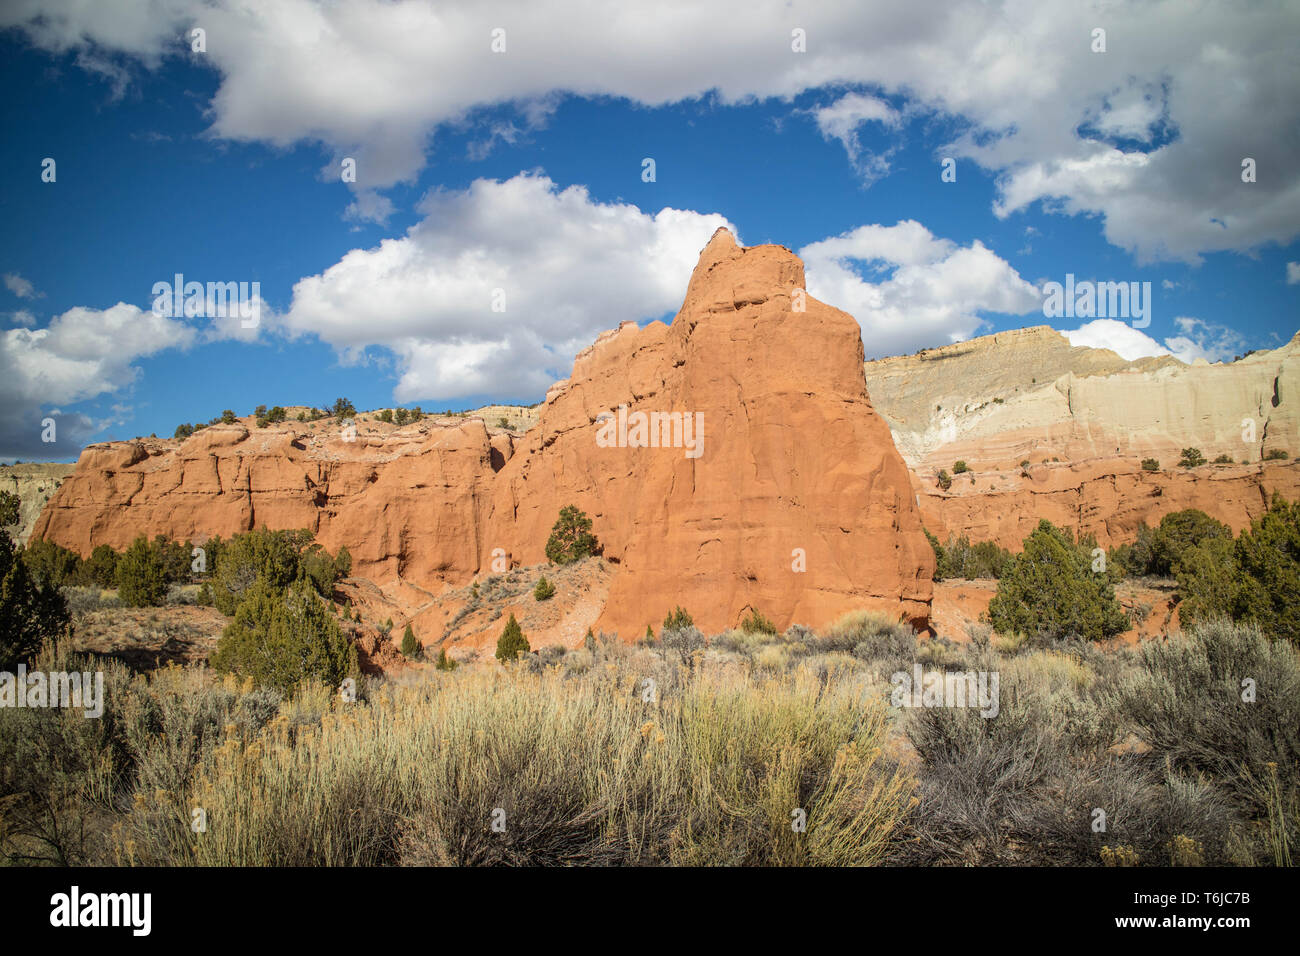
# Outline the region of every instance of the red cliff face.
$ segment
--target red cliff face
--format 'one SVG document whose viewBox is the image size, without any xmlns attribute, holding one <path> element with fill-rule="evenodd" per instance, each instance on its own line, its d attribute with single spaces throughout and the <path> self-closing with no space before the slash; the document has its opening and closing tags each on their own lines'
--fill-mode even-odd
<svg viewBox="0 0 1300 956">
<path fill-rule="evenodd" d="M 182 443 L 151 440 L 91 446 L 42 514 L 33 533 L 85 553 L 102 542 L 121 549 L 139 534 L 195 538 L 259 528 L 311 528 L 330 551 L 346 544 L 354 558 L 353 573 L 383 583 L 396 577 L 433 590 L 492 572 L 495 548 L 517 565 L 543 562 L 546 540 L 562 506 L 575 504 L 589 514 L 615 572 L 598 626 L 632 640 L 680 603 L 706 632 L 734 625 L 752 607 L 781 625 L 821 625 L 853 607 L 879 607 L 922 625 L 928 620 L 933 562 L 906 467 L 866 392 L 859 327 L 852 317 L 803 295 L 803 263 L 782 246 L 740 247 L 721 229 L 704 250 L 673 324 L 624 325 L 576 357 L 572 378 L 550 390 L 537 425 L 519 440 L 474 418 L 398 427 L 364 421 L 354 442 L 343 442 L 336 422 L 287 423 L 266 429 L 213 425 Z"/>
<path fill-rule="evenodd" d="M 599 627 L 636 636 L 680 603 L 706 632 L 734 625 L 753 607 L 783 627 L 793 621 L 822 624 L 851 608 L 873 606 L 900 612 L 918 624 L 927 620 L 934 558 L 923 535 L 904 463 L 866 394 L 859 327 L 853 317 L 804 296 L 804 311 L 793 311 L 792 292 L 803 289 L 803 263 L 788 250 L 773 245 L 740 250 L 729 232 L 720 229 L 702 253 L 680 311 L 669 326 L 656 322 L 643 329 L 627 322 L 578 356 L 570 381 L 552 390 L 540 420 L 497 478 L 484 542 L 517 541 L 512 556 L 526 565 L 544 560 L 544 543 L 560 506 L 573 502 L 589 514 L 617 573 Z M 640 414 L 679 413 L 695 421 L 695 447 L 601 447 L 618 438 L 622 404 L 629 424 Z"/>
</svg>

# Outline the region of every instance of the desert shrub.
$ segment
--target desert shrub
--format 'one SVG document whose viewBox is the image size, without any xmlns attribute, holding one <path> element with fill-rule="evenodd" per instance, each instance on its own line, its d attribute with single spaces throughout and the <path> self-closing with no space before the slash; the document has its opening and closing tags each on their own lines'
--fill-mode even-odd
<svg viewBox="0 0 1300 956">
<path fill-rule="evenodd" d="M 1274 448 L 1268 451 L 1264 456 L 1264 461 L 1285 460 L 1289 458 L 1288 452 L 1282 449 Z"/>
<path fill-rule="evenodd" d="M 123 740 L 118 702 L 126 698 L 130 675 L 122 663 L 71 654 L 70 642 L 49 640 L 37 652 L 31 668 L 44 672 L 102 672 L 104 713 L 99 719 L 86 719 L 85 708 L 0 708 L 0 863 L 11 866 L 79 866 L 110 863 L 110 837 L 112 826 L 121 819 L 115 801 L 130 771 L 131 758 Z"/>
<path fill-rule="evenodd" d="M 547 600 L 554 596 L 556 592 L 554 585 L 543 575 L 539 579 L 533 591 L 534 599 L 540 602 Z"/>
<path fill-rule="evenodd" d="M 563 565 L 573 563 L 594 554 L 598 547 L 597 539 L 591 534 L 592 520 L 583 512 L 575 506 L 569 505 L 562 509 L 549 537 L 545 549 L 546 557 L 553 563 Z"/>
<path fill-rule="evenodd" d="M 966 473 L 969 469 L 967 463 L 963 460 L 954 461 L 953 475 Z"/>
<path fill-rule="evenodd" d="M 391 409 L 384 409 L 376 414 L 376 420 L 386 423 L 393 423 L 394 417 Z"/>
<path fill-rule="evenodd" d="M 412 626 L 408 622 L 402 636 L 401 651 L 407 658 L 415 658 L 419 656 L 421 647 L 413 632 Z"/>
<path fill-rule="evenodd" d="M 1093 573 L 1091 554 L 1046 520 L 1041 520 L 1037 529 L 1026 539 L 1024 549 L 1000 579 L 997 591 L 988 608 L 990 624 L 1001 633 L 1039 634 L 1053 641 L 1074 635 L 1095 641 L 1126 630 L 1128 622 L 1115 598 L 1113 585 L 1107 575 Z"/>
<path fill-rule="evenodd" d="M 942 563 L 937 579 L 963 578 L 968 580 L 982 578 L 1000 578 L 1015 558 L 1010 552 L 993 541 L 979 542 L 973 545 L 965 535 L 955 539 L 950 537 L 946 545 L 936 552 L 936 556 Z"/>
<path fill-rule="evenodd" d="M 1179 467 L 1188 468 L 1198 467 L 1205 464 L 1206 460 L 1200 450 L 1196 448 L 1183 448 L 1179 462 Z"/>
<path fill-rule="evenodd" d="M 400 426 L 405 425 L 408 421 L 410 417 L 409 411 L 405 408 L 396 408 L 393 413 L 393 419 L 394 423 Z"/>
<path fill-rule="evenodd" d="M 847 612 L 838 619 L 821 635 L 806 639 L 806 644 L 812 652 L 823 654 L 837 652 L 850 653 L 860 660 L 878 662 L 888 670 L 895 670 L 914 660 L 917 646 L 915 633 L 910 626 L 883 612 L 868 610 Z"/>
<path fill-rule="evenodd" d="M 522 654 L 526 655 L 531 652 L 531 648 L 513 612 L 498 640 L 495 657 L 502 662 L 515 660 Z"/>
<path fill-rule="evenodd" d="M 233 410 L 228 409 L 223 411 L 220 419 L 222 423 L 228 424 L 232 424 L 236 422 L 237 418 Z"/>
<path fill-rule="evenodd" d="M 66 586 L 61 591 L 71 617 L 75 619 L 99 610 L 110 607 L 122 607 L 121 601 L 116 598 L 105 599 L 101 588 L 97 585 L 89 586 Z"/>
<path fill-rule="evenodd" d="M 751 608 L 749 613 L 742 621 L 740 626 L 741 630 L 750 633 L 761 633 L 775 636 L 778 632 L 774 623 L 763 615 L 756 609 Z"/>
<path fill-rule="evenodd" d="M 952 478 L 948 473 L 946 469 L 941 469 L 938 473 L 936 477 L 938 485 L 942 490 L 946 491 L 950 489 L 952 484 Z"/>
<path fill-rule="evenodd" d="M 680 661 L 687 661 L 696 651 L 703 650 L 707 645 L 705 635 L 691 624 L 669 626 L 666 622 L 660 634 L 659 645 L 666 655 L 670 653 L 675 654 Z"/>
<path fill-rule="evenodd" d="M 259 686 L 269 687 L 288 695 L 303 681 L 314 678 L 334 687 L 358 672 L 356 650 L 344 635 L 325 604 L 306 580 L 296 581 L 286 589 L 260 578 L 243 596 L 230 623 L 226 627 L 210 662 L 215 670 L 250 678 Z"/>
<path fill-rule="evenodd" d="M 741 628 L 733 628 L 712 637 L 709 646 L 714 650 L 739 654 L 751 657 L 762 648 L 781 638 L 777 636 L 763 631 L 752 631 Z"/>
<path fill-rule="evenodd" d="M 450 671 L 455 670 L 457 666 L 457 662 L 447 656 L 445 646 L 439 649 L 435 664 L 436 669 L 440 671 Z"/>
<path fill-rule="evenodd" d="M 1151 458 L 1146 458 L 1142 460 L 1141 465 L 1142 470 L 1148 472 L 1155 472 L 1159 470 L 1159 464 L 1158 460 Z"/>
<path fill-rule="evenodd" d="M 350 553 L 346 545 L 341 545 L 339 550 L 335 558 L 336 579 L 346 577 L 351 574 L 352 566 L 352 561 Z"/>
<path fill-rule="evenodd" d="M 1212 463 L 1217 464 L 1233 464 L 1234 460 L 1231 455 L 1225 453 L 1218 456 L 1214 459 Z"/>
<path fill-rule="evenodd" d="M 1180 771 L 1205 774 L 1221 782 L 1256 816 L 1267 816 L 1268 808 L 1259 788 L 1276 771 L 1282 793 L 1294 793 L 1300 782 L 1300 659 L 1290 643 L 1269 638 L 1256 626 L 1219 619 L 1205 622 L 1185 631 L 1182 639 L 1142 643 L 1138 659 L 1141 669 L 1122 683 L 1114 694 L 1120 714 L 1132 722 L 1135 733 L 1154 748 L 1154 754 Z"/>
<path fill-rule="evenodd" d="M 162 564 L 155 549 L 149 545 L 145 537 L 139 536 L 122 555 L 117 564 L 116 573 L 119 597 L 125 606 L 132 607 L 159 606 L 164 603 L 167 593 L 167 581 Z"/>
<path fill-rule="evenodd" d="M 337 398 L 330 409 L 330 414 L 337 419 L 342 419 L 355 417 L 356 413 L 356 409 L 351 401 L 345 398 Z"/>
<path fill-rule="evenodd" d="M 176 427 L 173 436 L 174 439 L 186 439 L 194 434 L 195 430 L 194 425 L 187 423 L 182 423 Z"/>
<path fill-rule="evenodd" d="M 663 630 L 679 630 L 695 626 L 692 616 L 683 608 L 677 605 L 665 618 L 663 625 Z"/>
<path fill-rule="evenodd" d="M 820 692 L 808 678 L 755 681 L 742 677 L 691 686 L 648 714 L 639 699 L 596 693 L 592 684 L 545 673 L 490 688 L 479 678 L 454 681 L 423 707 L 431 739 L 450 736 L 449 744 L 423 758 L 414 791 L 425 796 L 410 811 L 400 839 L 404 863 L 445 865 L 864 864 L 878 863 L 906 807 L 911 782 L 876 757 L 886 727 L 882 707 L 867 704 L 848 686 L 839 683 Z M 793 808 L 806 811 L 807 833 L 796 833 L 791 826 Z M 495 834 L 483 822 L 504 813 L 505 830 Z"/>
<path fill-rule="evenodd" d="M 906 710 L 905 729 L 923 764 L 918 805 L 905 838 L 896 847 L 894 861 L 913 864 L 1101 864 L 1103 848 L 1124 845 L 1141 861 L 1166 863 L 1179 835 L 1193 839 L 1220 863 L 1234 813 L 1219 790 L 1167 770 L 1156 760 L 1108 754 L 1104 749 L 1119 728 L 1119 719 L 1095 692 L 1096 674 L 1069 655 L 1040 651 L 1001 664 L 997 715 L 986 718 L 974 707 L 930 707 Z M 1105 833 L 1093 833 L 1093 812 L 1098 807 L 1108 814 Z"/>
</svg>

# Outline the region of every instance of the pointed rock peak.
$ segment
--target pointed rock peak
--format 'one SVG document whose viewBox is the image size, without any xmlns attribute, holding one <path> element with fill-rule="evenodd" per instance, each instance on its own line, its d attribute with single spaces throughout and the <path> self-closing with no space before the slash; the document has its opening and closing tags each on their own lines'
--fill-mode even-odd
<svg viewBox="0 0 1300 956">
<path fill-rule="evenodd" d="M 726 227 L 719 227 L 701 252 L 700 258 L 696 268 L 697 272 L 702 269 L 707 270 L 719 262 L 738 257 L 743 251 L 737 244 L 734 234 Z"/>
</svg>

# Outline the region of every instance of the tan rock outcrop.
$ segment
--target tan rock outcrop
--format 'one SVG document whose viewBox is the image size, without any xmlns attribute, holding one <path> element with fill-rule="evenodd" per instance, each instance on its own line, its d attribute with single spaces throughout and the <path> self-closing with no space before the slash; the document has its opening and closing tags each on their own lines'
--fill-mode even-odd
<svg viewBox="0 0 1300 956">
<path fill-rule="evenodd" d="M 26 543 L 45 505 L 53 496 L 62 482 L 74 471 L 74 466 L 69 464 L 49 463 L 43 464 L 34 463 L 0 466 L 0 490 L 18 496 L 20 500 L 18 523 L 3 528 L 15 541 Z"/>
<path fill-rule="evenodd" d="M 910 468 L 931 474 L 960 460 L 981 468 L 1013 468 L 1026 459 L 1034 463 L 1055 458 L 1075 463 L 1100 458 L 1152 458 L 1171 468 L 1185 447 L 1197 447 L 1209 460 L 1225 454 L 1233 461 L 1259 462 L 1270 449 L 1300 453 L 1300 338 L 1276 350 L 1256 352 L 1230 363 L 1186 365 L 1168 356 L 1128 362 L 1109 350 L 1071 346 L 1062 334 L 1046 326 L 995 334 L 916 354 L 867 362 L 868 387 Z"/>
</svg>

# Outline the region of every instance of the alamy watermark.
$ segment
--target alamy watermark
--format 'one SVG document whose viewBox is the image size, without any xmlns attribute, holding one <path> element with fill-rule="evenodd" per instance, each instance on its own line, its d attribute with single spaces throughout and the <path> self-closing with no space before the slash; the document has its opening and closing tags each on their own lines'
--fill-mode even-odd
<svg viewBox="0 0 1300 956">
<path fill-rule="evenodd" d="M 926 672 L 918 662 L 912 672 L 898 671 L 891 676 L 891 682 L 894 686 L 891 696 L 891 706 L 896 707 L 943 707 L 980 708 L 980 717 L 995 718 L 1000 711 L 999 673 L 982 671 L 950 672 L 935 670 Z"/>
<path fill-rule="evenodd" d="M 1044 296 L 1043 313 L 1046 318 L 1100 318 L 1131 319 L 1132 328 L 1146 328 L 1151 322 L 1151 282 L 1095 282 L 1086 280 L 1076 283 L 1073 273 L 1067 273 L 1065 284 L 1049 280 L 1042 288 Z"/>
<path fill-rule="evenodd" d="M 595 418 L 600 424 L 596 437 L 597 447 L 642 448 L 683 448 L 687 458 L 696 459 L 703 454 L 703 412 L 629 412 L 627 405 L 619 405 L 617 413 L 602 410 Z"/>
<path fill-rule="evenodd" d="M 205 285 L 196 281 L 185 282 L 183 274 L 176 273 L 172 282 L 162 281 L 154 283 L 151 293 L 153 297 L 152 314 L 166 318 L 199 317 L 213 318 L 240 317 L 242 328 L 250 329 L 259 327 L 261 303 L 260 281 L 244 282 L 209 282 Z"/>
<path fill-rule="evenodd" d="M 98 718 L 103 715 L 103 672 L 27 672 L 25 665 L 19 663 L 16 674 L 8 671 L 0 672 L 0 708 L 60 708 L 83 709 L 85 718 Z"/>
</svg>

